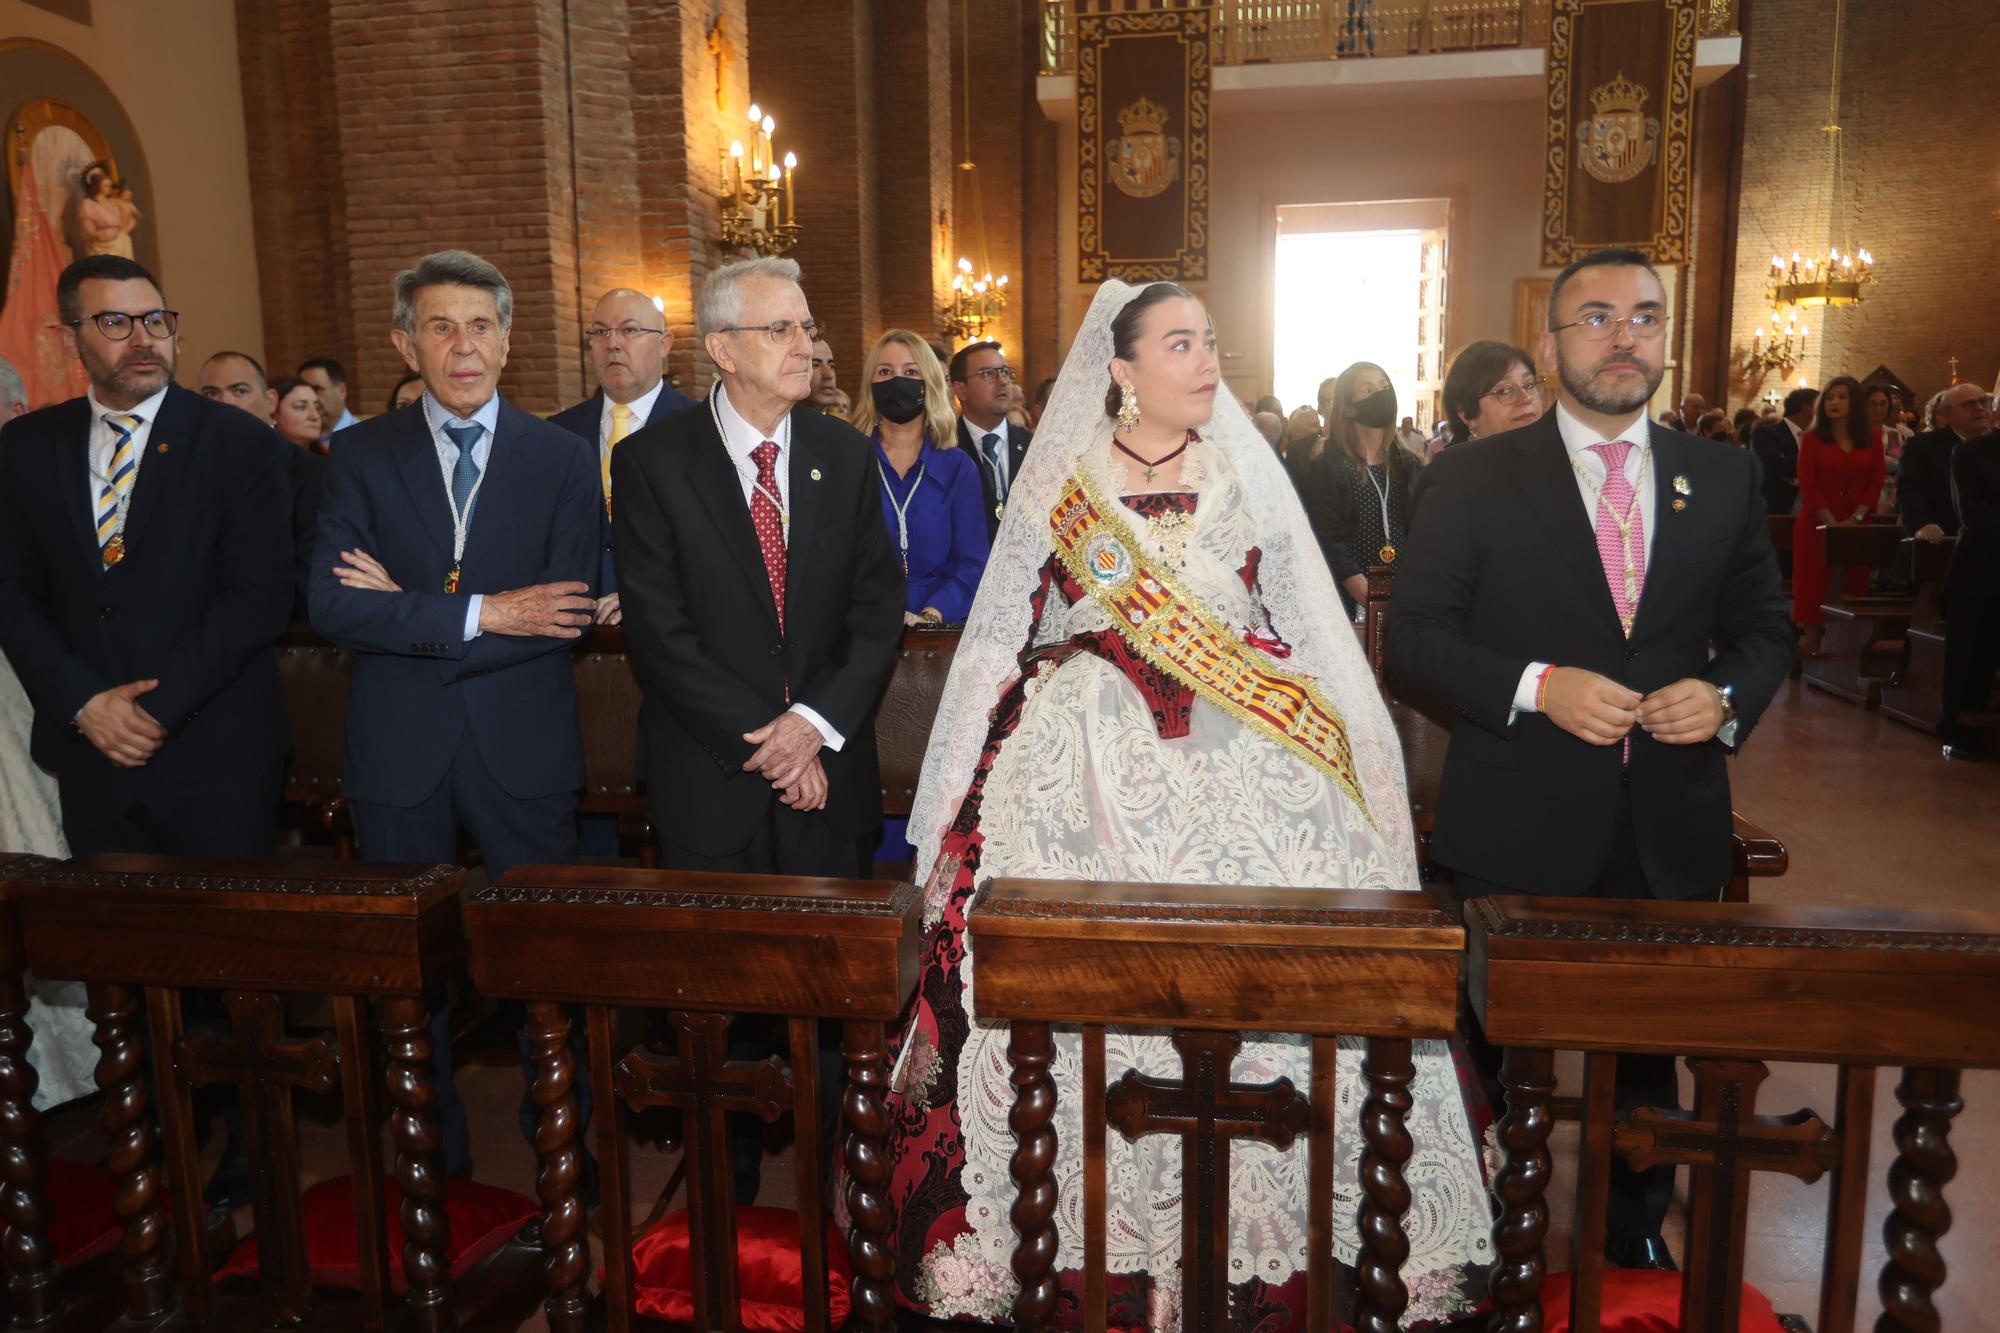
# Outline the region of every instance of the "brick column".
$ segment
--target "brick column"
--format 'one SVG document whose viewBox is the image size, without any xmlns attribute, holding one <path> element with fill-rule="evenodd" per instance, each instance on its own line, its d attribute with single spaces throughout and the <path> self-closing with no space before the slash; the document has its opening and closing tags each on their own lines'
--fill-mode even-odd
<svg viewBox="0 0 2000 1333">
<path fill-rule="evenodd" d="M 877 205 L 882 327 L 904 327 L 938 341 L 960 237 L 952 217 L 954 178 L 950 12 L 949 0 L 893 0 L 893 20 L 886 8 L 875 32 L 877 69 L 894 75 L 875 80 L 874 134 L 877 141 Z"/>
</svg>

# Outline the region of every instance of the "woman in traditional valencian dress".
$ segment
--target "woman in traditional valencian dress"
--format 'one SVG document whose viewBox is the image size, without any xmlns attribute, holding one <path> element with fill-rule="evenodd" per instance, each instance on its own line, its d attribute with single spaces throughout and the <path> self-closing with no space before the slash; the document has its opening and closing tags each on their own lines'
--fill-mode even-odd
<svg viewBox="0 0 2000 1333">
<path fill-rule="evenodd" d="M 1188 292 L 1167 283 L 1138 290 L 1114 280 L 1098 291 L 1014 488 L 933 729 L 910 829 L 930 874 L 919 992 L 899 1038 L 890 1102 L 898 1285 L 901 1299 L 937 1318 L 1006 1322 L 1013 1297 L 1008 1062 L 1006 1025 L 980 1020 L 964 916 L 976 882 L 993 876 L 1411 891 L 1419 884 L 1400 754 L 1389 719 L 1283 466 L 1221 384 L 1207 314 Z M 1419 1041 L 1414 1092 L 1409 1327 L 1468 1314 L 1482 1297 L 1491 1221 L 1476 1130 L 1445 1044 Z M 1245 1329 L 1304 1325 L 1307 1175 L 1304 1138 L 1287 1151 L 1244 1140 L 1233 1147 L 1229 1206 L 1232 1323 Z M 1111 1327 L 1179 1326 L 1180 1147 L 1170 1135 L 1129 1143 L 1114 1133 L 1108 1140 Z M 1081 1079 L 1078 1035 L 1057 1032 L 1059 1239 L 1065 1318 L 1080 1319 Z M 1339 1313 L 1352 1313 L 1361 1046 L 1343 1042 L 1338 1073 L 1335 1258 L 1341 1262 Z M 1237 1081 L 1309 1080 L 1304 1039 L 1252 1035 L 1234 1065 Z M 1110 1029 L 1106 1067 L 1178 1078 L 1179 1062 L 1166 1034 Z M 1274 699 L 1295 707 L 1289 727 L 1267 721 Z"/>
</svg>

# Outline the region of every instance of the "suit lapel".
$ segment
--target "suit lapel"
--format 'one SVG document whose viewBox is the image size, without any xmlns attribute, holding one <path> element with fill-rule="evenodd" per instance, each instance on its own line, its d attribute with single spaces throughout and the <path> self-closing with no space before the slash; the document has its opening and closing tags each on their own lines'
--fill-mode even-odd
<svg viewBox="0 0 2000 1333">
<path fill-rule="evenodd" d="M 762 554 L 743 494 L 740 477 L 710 414 L 704 411 L 702 424 L 690 440 L 693 452 L 688 465 L 693 490 L 707 508 L 725 547 L 757 593 L 757 600 L 776 629 L 778 623 L 777 612 Z"/>
<path fill-rule="evenodd" d="M 788 460 L 788 490 L 792 520 L 787 539 L 787 591 L 801 582 L 820 515 L 823 470 L 826 460 L 817 442 L 798 428 L 800 412 L 793 413 L 790 456 Z"/>
<path fill-rule="evenodd" d="M 1518 477 L 1518 484 L 1537 525 L 1555 547 L 1558 563 L 1577 581 L 1577 590 L 1615 632 L 1622 634 L 1597 547 L 1595 531 L 1584 509 L 1575 475 L 1552 411 L 1531 427 L 1524 428 L 1515 447 L 1522 453 L 1525 465 Z"/>
<path fill-rule="evenodd" d="M 90 454 L 95 426 L 87 399 L 80 397 L 55 409 L 62 414 L 57 435 L 64 440 L 56 460 L 58 506 L 69 514 L 81 553 L 88 561 L 93 573 L 103 574 L 102 555 L 92 521 L 96 503 L 96 488 L 90 473 Z"/>
<path fill-rule="evenodd" d="M 445 560 L 449 562 L 452 550 L 453 520 L 438 461 L 437 450 L 425 412 L 420 404 L 402 425 L 402 436 L 396 444 L 396 460 L 422 527 L 439 548 Z"/>
<path fill-rule="evenodd" d="M 1675 478 L 1688 476 L 1691 460 L 1688 441 L 1678 433 L 1651 427 L 1653 502 L 1646 521 L 1653 525 L 1644 583 L 1635 619 L 1635 636 L 1639 627 L 1648 625 L 1648 616 L 1661 614 L 1655 608 L 1667 601 L 1668 591 L 1682 564 L 1678 556 L 1687 538 L 1691 506 L 1684 506 L 1681 512 L 1674 511 Z"/>
<path fill-rule="evenodd" d="M 127 547 L 137 549 L 154 513 L 169 506 L 183 476 L 196 425 L 197 396 L 175 388 L 170 388 L 149 431 L 145 456 L 139 466 L 126 523 Z"/>
</svg>

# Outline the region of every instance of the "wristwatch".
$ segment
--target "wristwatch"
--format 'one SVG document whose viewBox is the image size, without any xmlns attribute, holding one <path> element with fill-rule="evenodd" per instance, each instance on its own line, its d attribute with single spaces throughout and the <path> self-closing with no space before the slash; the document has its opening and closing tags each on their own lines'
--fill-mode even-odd
<svg viewBox="0 0 2000 1333">
<path fill-rule="evenodd" d="M 1722 710 L 1722 718 L 1719 726 L 1726 726 L 1736 720 L 1736 710 L 1733 703 L 1733 686 L 1725 685 L 1723 686 L 1711 686 L 1716 690 Z"/>
</svg>

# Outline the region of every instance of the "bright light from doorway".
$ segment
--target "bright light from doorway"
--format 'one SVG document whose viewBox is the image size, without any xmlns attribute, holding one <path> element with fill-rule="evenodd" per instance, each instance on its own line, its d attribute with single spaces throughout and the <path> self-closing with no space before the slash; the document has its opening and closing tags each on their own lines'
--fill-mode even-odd
<svg viewBox="0 0 2000 1333">
<path fill-rule="evenodd" d="M 1420 283 L 1423 233 L 1415 229 L 1285 234 L 1277 236 L 1274 348 L 1274 391 L 1288 412 L 1299 405 L 1315 405 L 1319 381 L 1338 374 L 1355 361 L 1373 361 L 1385 370 L 1397 392 L 1397 416 L 1414 415 L 1420 330 Z"/>
</svg>

